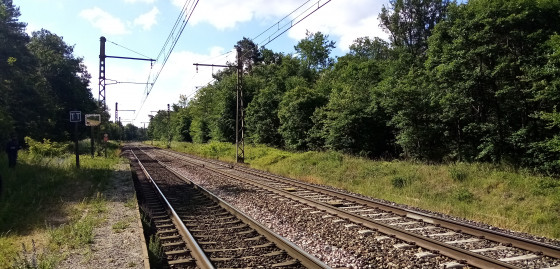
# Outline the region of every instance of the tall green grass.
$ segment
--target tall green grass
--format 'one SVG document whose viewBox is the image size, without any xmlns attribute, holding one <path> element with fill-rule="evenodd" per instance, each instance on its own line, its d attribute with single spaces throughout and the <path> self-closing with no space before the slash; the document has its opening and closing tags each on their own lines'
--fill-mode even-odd
<svg viewBox="0 0 560 269">
<path fill-rule="evenodd" d="M 406 161 L 375 161 L 363 158 L 353 157 L 330 151 L 324 152 L 288 152 L 263 146 L 245 145 L 245 162 L 252 167 L 309 182 L 329 185 L 376 198 L 382 199 L 475 220 L 501 227 L 553 238 L 560 238 L 560 179 L 551 177 L 535 175 L 525 170 L 519 170 L 512 167 L 480 163 L 458 163 L 435 165 Z M 233 162 L 235 158 L 235 144 L 213 142 L 206 144 L 197 144 L 173 142 L 171 147 L 176 150 L 216 159 Z M 155 142 L 159 146 L 165 145 Z"/>
<path fill-rule="evenodd" d="M 121 151 L 111 147 L 108 158 L 99 157 L 93 158 L 89 155 L 80 155 L 80 169 L 75 168 L 75 156 L 69 153 L 44 155 L 38 152 L 20 151 L 16 169 L 8 169 L 5 154 L 0 154 L 0 174 L 3 180 L 3 189 L 0 195 L 0 268 L 19 267 L 32 263 L 37 264 L 36 268 L 55 268 L 56 262 L 62 258 L 68 250 L 82 247 L 93 242 L 93 228 L 103 220 L 106 212 L 106 200 L 100 193 L 107 188 L 112 173 L 116 164 L 122 161 L 117 155 Z M 22 244 L 29 250 L 33 244 L 37 244 L 36 252 L 29 255 L 22 255 Z M 39 147 L 48 147 L 44 145 L 35 145 Z"/>
</svg>

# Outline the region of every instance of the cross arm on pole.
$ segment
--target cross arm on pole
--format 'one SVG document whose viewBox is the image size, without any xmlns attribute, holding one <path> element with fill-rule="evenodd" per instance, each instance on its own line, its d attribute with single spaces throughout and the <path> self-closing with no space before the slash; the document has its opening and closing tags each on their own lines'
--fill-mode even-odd
<svg viewBox="0 0 560 269">
<path fill-rule="evenodd" d="M 233 65 L 222 65 L 208 64 L 204 64 L 194 63 L 192 64 L 198 67 L 199 66 L 217 67 L 227 67 L 225 68 L 232 67 L 236 67 Z"/>
<path fill-rule="evenodd" d="M 112 58 L 123 59 L 136 60 L 147 61 L 154 62 L 157 60 L 153 59 L 143 58 L 127 57 L 115 56 L 111 56 L 105 55 L 106 58 Z"/>
</svg>

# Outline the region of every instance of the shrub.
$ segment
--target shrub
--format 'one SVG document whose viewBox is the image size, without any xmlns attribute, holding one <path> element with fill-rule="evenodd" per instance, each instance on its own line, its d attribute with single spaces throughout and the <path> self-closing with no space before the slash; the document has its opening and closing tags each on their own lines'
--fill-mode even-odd
<svg viewBox="0 0 560 269">
<path fill-rule="evenodd" d="M 474 201 L 475 199 L 475 197 L 473 193 L 466 189 L 459 189 L 461 190 L 457 190 L 453 195 L 456 200 L 463 202 L 469 203 Z"/>
<path fill-rule="evenodd" d="M 26 144 L 29 146 L 29 151 L 32 156 L 58 157 L 64 155 L 67 151 L 67 145 L 62 143 L 52 142 L 48 139 L 43 139 L 42 143 L 34 140 L 27 136 L 24 139 Z"/>
<path fill-rule="evenodd" d="M 450 165 L 448 169 L 449 174 L 452 179 L 456 181 L 462 182 L 468 179 L 468 172 L 464 167 L 457 165 Z"/>
<path fill-rule="evenodd" d="M 408 179 L 405 178 L 400 176 L 397 176 L 392 178 L 391 182 L 393 186 L 393 187 L 398 188 L 402 188 L 406 186 L 410 183 Z"/>
</svg>

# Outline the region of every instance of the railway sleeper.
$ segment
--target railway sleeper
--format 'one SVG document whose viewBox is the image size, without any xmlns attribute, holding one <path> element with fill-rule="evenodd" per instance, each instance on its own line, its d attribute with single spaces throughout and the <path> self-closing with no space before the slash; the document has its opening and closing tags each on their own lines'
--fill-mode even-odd
<svg viewBox="0 0 560 269">
<path fill-rule="evenodd" d="M 184 255 L 188 255 L 190 252 L 190 250 L 186 249 L 179 249 L 177 250 L 173 250 L 167 251 L 164 253 L 168 256 L 173 256 Z"/>
<path fill-rule="evenodd" d="M 195 260 L 191 258 L 192 259 L 183 259 L 167 261 L 170 266 L 177 266 L 183 264 L 194 264 L 195 262 Z"/>
</svg>

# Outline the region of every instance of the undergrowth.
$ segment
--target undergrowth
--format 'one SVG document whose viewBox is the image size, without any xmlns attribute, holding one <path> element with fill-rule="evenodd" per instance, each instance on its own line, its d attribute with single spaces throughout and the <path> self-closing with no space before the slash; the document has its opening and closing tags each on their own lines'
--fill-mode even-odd
<svg viewBox="0 0 560 269">
<path fill-rule="evenodd" d="M 3 180 L 3 187 L 0 196 L 0 268 L 57 268 L 56 264 L 65 257 L 70 250 L 82 248 L 92 243 L 94 236 L 93 229 L 105 220 L 105 215 L 107 211 L 106 198 L 101 194 L 107 187 L 115 165 L 120 162 L 118 149 L 111 148 L 109 158 L 92 158 L 86 155 L 80 155 L 80 170 L 75 167 L 75 156 L 70 152 L 67 144 L 57 143 L 46 140 L 39 142 L 26 138 L 30 150 L 21 150 L 15 170 L 8 168 L 5 155 L 0 153 L 0 174 Z"/>
</svg>

